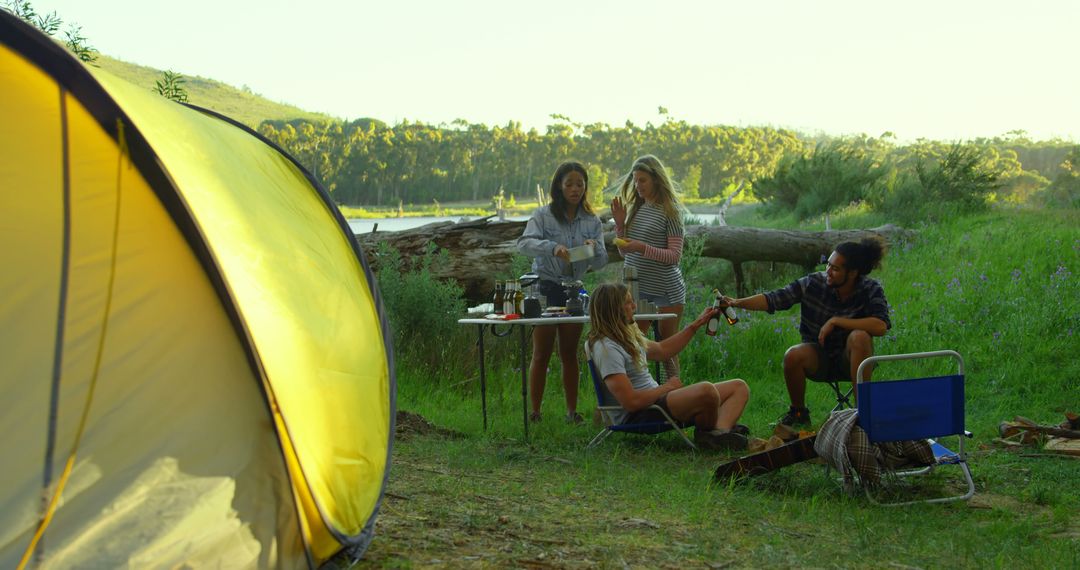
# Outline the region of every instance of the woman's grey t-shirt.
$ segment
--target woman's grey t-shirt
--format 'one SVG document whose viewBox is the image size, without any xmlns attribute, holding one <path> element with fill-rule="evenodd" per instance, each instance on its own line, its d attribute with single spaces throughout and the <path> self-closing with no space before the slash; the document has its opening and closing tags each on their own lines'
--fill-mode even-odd
<svg viewBox="0 0 1080 570">
<path fill-rule="evenodd" d="M 650 373 L 647 366 L 639 370 L 628 352 L 621 345 L 606 337 L 598 340 L 590 346 L 591 358 L 599 375 L 606 405 L 618 405 L 618 402 L 608 388 L 603 379 L 613 374 L 626 374 L 634 390 L 640 390 L 652 388 L 659 386 Z M 625 422 L 628 412 L 623 410 L 612 413 L 613 421 L 618 424 Z M 645 347 L 641 346 L 640 350 L 644 351 Z"/>
</svg>

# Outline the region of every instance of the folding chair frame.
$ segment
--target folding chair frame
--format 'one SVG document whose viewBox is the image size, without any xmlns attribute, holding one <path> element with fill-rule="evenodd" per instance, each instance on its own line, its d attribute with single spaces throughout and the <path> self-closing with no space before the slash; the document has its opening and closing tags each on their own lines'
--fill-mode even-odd
<svg viewBox="0 0 1080 570">
<path fill-rule="evenodd" d="M 894 476 L 903 477 L 930 473 L 934 467 L 952 464 L 959 465 L 967 485 L 967 491 L 961 495 L 903 502 L 879 502 L 864 485 L 865 494 L 872 503 L 885 506 L 901 506 L 922 503 L 937 503 L 971 499 L 974 494 L 975 488 L 964 449 L 964 439 L 973 437 L 971 432 L 961 428 L 957 433 L 937 434 L 933 435 L 958 436 L 958 452 L 954 453 L 932 439 L 929 440 L 937 462 L 933 465 L 917 469 L 893 472 Z M 858 385 L 864 385 L 863 372 L 876 362 L 948 357 L 954 358 L 957 362 L 959 381 L 962 387 L 964 376 L 964 362 L 961 355 L 951 350 L 892 355 L 872 356 L 861 363 L 857 372 Z M 871 387 L 868 383 L 860 392 L 859 404 L 860 416 L 860 423 L 867 432 L 871 442 L 875 441 L 873 430 L 868 428 L 871 418 L 866 418 L 867 424 L 863 423 L 863 405 L 867 398 L 863 396 L 863 391 L 869 394 Z M 916 382 L 938 380 L 925 378 L 912 380 Z M 962 426 L 964 418 L 961 407 L 961 415 L 959 419 Z M 929 439 L 931 435 L 916 436 Z M 892 441 L 885 439 L 879 441 Z M 872 414 L 870 409 L 868 416 Z"/>
<path fill-rule="evenodd" d="M 586 342 L 585 350 L 589 372 L 597 399 L 599 411 L 605 424 L 604 428 L 592 438 L 585 449 L 591 449 L 598 445 L 614 432 L 645 434 L 657 434 L 674 430 L 690 448 L 697 450 L 697 446 L 692 442 L 678 422 L 659 406 L 654 404 L 646 409 L 654 409 L 662 415 L 664 421 L 628 424 L 615 424 L 612 419 L 613 413 L 625 410 L 620 406 L 606 404 L 600 378 L 587 343 Z"/>
<path fill-rule="evenodd" d="M 812 378 L 807 378 L 812 382 L 826 384 L 832 389 L 835 395 L 837 403 L 831 411 L 834 412 L 842 409 L 854 407 L 850 400 L 852 393 L 852 388 L 848 385 L 846 392 L 842 392 L 840 386 L 840 382 L 850 382 L 846 380 L 816 380 Z"/>
</svg>

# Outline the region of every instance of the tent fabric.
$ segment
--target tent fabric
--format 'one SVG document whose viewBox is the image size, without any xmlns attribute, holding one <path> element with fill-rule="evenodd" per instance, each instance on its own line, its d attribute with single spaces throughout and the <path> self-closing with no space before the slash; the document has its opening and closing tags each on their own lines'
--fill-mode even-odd
<svg viewBox="0 0 1080 570">
<path fill-rule="evenodd" d="M 287 154 L 238 124 L 210 112 L 179 105 L 77 61 L 43 35 L 0 10 L 0 267 L 0 401 L 5 408 L 0 418 L 0 568 L 27 562 L 54 567 L 311 567 L 347 548 L 357 555 L 368 545 L 388 472 L 393 429 L 394 381 L 388 330 L 375 284 L 363 256 L 325 190 Z"/>
</svg>

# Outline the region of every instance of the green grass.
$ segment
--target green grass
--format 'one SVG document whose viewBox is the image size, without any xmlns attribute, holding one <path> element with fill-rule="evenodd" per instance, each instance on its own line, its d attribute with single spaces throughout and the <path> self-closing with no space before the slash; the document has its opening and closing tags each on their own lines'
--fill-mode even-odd
<svg viewBox="0 0 1080 570">
<path fill-rule="evenodd" d="M 531 429 L 531 441 L 523 443 L 520 380 L 515 339 L 488 340 L 488 431 L 482 430 L 472 327 L 451 345 L 467 347 L 451 368 L 435 377 L 403 360 L 398 362 L 399 408 L 416 413 L 459 436 L 415 435 L 396 441 L 390 481 L 373 544 L 359 567 L 548 567 L 733 568 L 774 566 L 849 567 L 1077 568 L 1080 564 L 1080 485 L 1075 484 L 1080 461 L 1041 455 L 1036 447 L 1017 451 L 995 445 L 997 423 L 1018 414 L 1054 425 L 1080 404 L 1080 366 L 1075 357 L 1080 331 L 1080 286 L 1074 273 L 1080 266 L 1080 215 L 1075 211 L 997 211 L 918 230 L 916 237 L 891 249 L 876 277 L 882 281 L 893 308 L 893 329 L 875 345 L 880 354 L 948 348 L 962 353 L 967 363 L 967 428 L 976 434 L 968 448 L 978 493 L 970 503 L 883 508 L 843 493 L 818 464 L 801 464 L 739 484 L 712 484 L 711 473 L 725 456 L 690 452 L 672 435 L 650 438 L 614 435 L 597 450 L 583 451 L 596 426 L 566 426 L 557 359 L 553 360 L 544 401 L 545 421 Z M 740 322 L 712 339 L 700 334 L 681 357 L 688 381 L 742 376 L 751 385 L 752 397 L 743 420 L 760 436 L 788 405 L 779 367 L 784 348 L 797 342 L 797 310 L 778 314 L 742 313 Z M 725 262 L 704 259 L 690 279 L 690 307 L 702 306 L 709 288 L 733 289 Z M 798 267 L 758 265 L 753 282 L 760 289 L 784 284 L 803 273 Z M 950 372 L 949 363 L 915 365 L 883 364 L 875 379 Z M 808 399 L 817 425 L 824 421 L 832 400 L 826 387 L 810 385 Z M 872 227 L 888 220 L 851 210 L 833 219 L 833 227 Z M 913 489 L 918 493 L 954 489 L 955 483 L 943 471 Z M 785 220 L 761 220 L 752 208 L 739 214 L 731 223 L 784 226 Z M 589 412 L 596 401 L 583 377 L 579 410 Z"/>
<path fill-rule="evenodd" d="M 309 112 L 289 104 L 271 101 L 245 88 L 239 88 L 214 80 L 184 74 L 185 87 L 191 104 L 210 109 L 225 115 L 254 129 L 265 120 L 289 120 L 293 119 L 322 120 L 331 118 L 324 114 Z M 95 63 L 103 70 L 152 91 L 156 81 L 160 79 L 162 71 L 154 68 L 126 62 L 103 55 L 99 55 Z M 173 70 L 183 75 L 183 70 Z"/>
</svg>

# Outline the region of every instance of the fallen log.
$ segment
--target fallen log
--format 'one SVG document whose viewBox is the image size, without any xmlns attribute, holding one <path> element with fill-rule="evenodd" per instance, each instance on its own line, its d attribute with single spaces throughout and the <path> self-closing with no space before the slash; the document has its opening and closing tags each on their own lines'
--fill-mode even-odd
<svg viewBox="0 0 1080 570">
<path fill-rule="evenodd" d="M 496 278 L 518 277 L 509 275 L 512 260 L 517 251 L 515 241 L 523 232 L 526 221 L 495 222 L 488 217 L 467 222 L 439 222 L 403 231 L 393 232 L 378 231 L 356 234 L 356 239 L 370 260 L 377 266 L 377 244 L 385 243 L 397 249 L 405 259 L 423 255 L 430 242 L 449 254 L 449 262 L 430 269 L 435 277 L 456 280 L 464 288 L 466 297 L 473 302 L 489 300 Z M 864 230 L 834 230 L 815 232 L 724 226 L 694 225 L 686 228 L 687 239 L 704 239 L 701 256 L 726 259 L 733 264 L 738 294 L 745 294 L 741 263 L 752 261 L 780 262 L 799 265 L 810 271 L 838 244 L 844 241 L 856 241 L 869 236 L 879 236 L 892 243 L 911 234 L 909 230 L 890 225 Z M 613 243 L 614 231 L 609 225 L 603 236 L 610 262 L 622 260 Z"/>
</svg>

